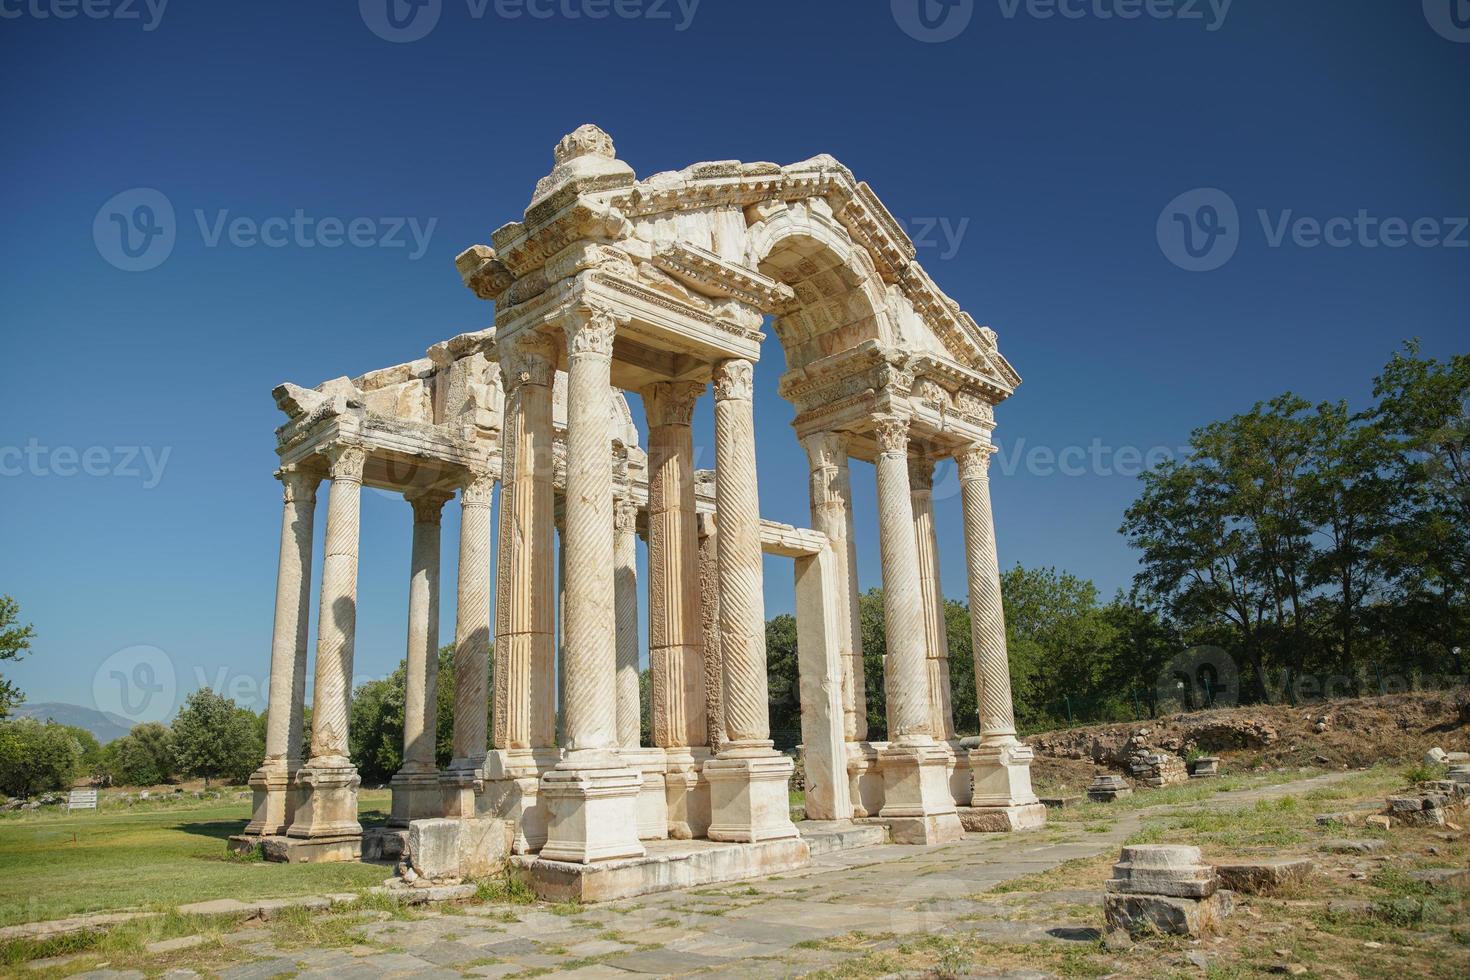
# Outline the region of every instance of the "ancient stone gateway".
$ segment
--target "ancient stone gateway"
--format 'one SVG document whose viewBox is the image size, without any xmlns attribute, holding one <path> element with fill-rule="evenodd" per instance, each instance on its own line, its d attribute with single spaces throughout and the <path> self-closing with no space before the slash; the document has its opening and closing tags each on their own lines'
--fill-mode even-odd
<svg viewBox="0 0 1470 980">
<path fill-rule="evenodd" d="M 1045 820 L 1029 781 L 1030 751 L 1015 736 L 988 476 L 995 407 L 1020 383 L 988 328 L 978 327 L 914 260 L 914 246 L 869 188 L 827 155 L 793 165 L 711 162 L 638 180 L 602 130 L 585 125 L 562 140 L 524 215 L 456 259 L 464 283 L 495 306 L 495 328 L 434 345 L 423 359 L 308 389 L 283 384 L 275 395 L 289 420 L 278 432 L 285 500 L 272 657 L 267 757 L 253 779 L 256 812 L 246 834 L 286 860 L 352 859 L 363 851 L 347 728 L 352 668 L 360 487 L 402 492 L 413 508 L 404 765 L 393 782 L 393 825 L 441 817 L 504 820 L 508 848 L 543 894 L 599 898 L 780 870 L 805 863 L 811 840 L 859 822 L 899 842 L 932 845 L 974 830 L 1022 830 Z M 812 531 L 762 521 L 758 507 L 752 374 L 768 316 L 787 356 L 779 391 L 796 406 L 795 428 L 811 462 Z M 954 736 L 931 484 L 936 460 L 954 457 L 960 466 L 981 740 L 968 750 Z M 770 741 L 761 553 L 791 556 L 795 567 L 808 825 L 793 825 L 786 796 L 793 763 Z M 886 623 L 888 742 L 867 737 L 849 459 L 876 464 Z M 456 620 L 454 761 L 437 772 L 433 748 L 441 508 L 458 493 L 461 512 Z M 310 758 L 300 759 L 315 490 L 329 479 Z M 648 540 L 652 745 L 639 745 L 636 534 Z M 691 419 L 712 384 L 716 440 L 715 471 L 694 472 Z M 647 414 L 646 452 L 621 391 L 640 392 Z M 491 621 L 491 504 L 500 491 Z M 493 691 L 484 665 L 494 636 Z"/>
</svg>

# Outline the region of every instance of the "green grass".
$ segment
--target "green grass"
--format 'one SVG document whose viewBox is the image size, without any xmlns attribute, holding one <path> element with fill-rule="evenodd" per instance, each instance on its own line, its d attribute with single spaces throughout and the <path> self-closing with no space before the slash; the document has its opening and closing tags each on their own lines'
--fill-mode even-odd
<svg viewBox="0 0 1470 980">
<path fill-rule="evenodd" d="M 260 899 L 355 891 L 380 884 L 388 875 L 384 867 L 353 863 L 281 865 L 229 858 L 225 839 L 241 831 L 250 817 L 248 801 L 197 801 L 194 809 L 179 805 L 149 809 L 107 809 L 97 812 L 33 814 L 0 822 L 0 926 L 93 912 L 135 908 L 163 908 L 219 898 Z M 365 821 L 380 819 L 388 800 L 387 792 L 364 792 L 359 799 Z"/>
</svg>

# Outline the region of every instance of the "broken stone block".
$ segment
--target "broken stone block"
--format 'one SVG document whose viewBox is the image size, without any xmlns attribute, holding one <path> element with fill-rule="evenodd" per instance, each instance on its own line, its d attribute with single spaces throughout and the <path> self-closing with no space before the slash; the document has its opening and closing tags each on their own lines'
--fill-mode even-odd
<svg viewBox="0 0 1470 980">
<path fill-rule="evenodd" d="M 1203 899 L 1195 899 L 1156 895 L 1110 894 L 1104 898 L 1105 916 L 1108 930 L 1136 937 L 1157 933 L 1196 937 L 1215 931 L 1233 906 L 1229 892 L 1219 891 Z"/>
<path fill-rule="evenodd" d="M 1383 849 L 1386 843 L 1381 840 L 1369 838 L 1358 840 L 1331 840 L 1321 843 L 1320 849 L 1331 853 L 1350 854 L 1371 854 Z"/>
<path fill-rule="evenodd" d="M 1050 809 L 1063 809 L 1081 804 L 1083 797 L 1080 795 L 1066 795 L 1068 796 L 1046 797 L 1041 797 L 1040 802 L 1046 807 Z"/>
<path fill-rule="evenodd" d="M 1094 802 L 1112 802 L 1118 798 L 1131 795 L 1133 791 L 1131 787 L 1122 777 L 1114 774 L 1099 774 L 1088 788 L 1088 798 Z"/>
<path fill-rule="evenodd" d="M 1386 830 L 1391 828 L 1391 820 L 1386 816 L 1379 814 L 1374 814 L 1365 819 L 1365 825 L 1371 827 L 1375 827 Z"/>
<path fill-rule="evenodd" d="M 1306 858 L 1269 858 L 1217 865 L 1215 869 L 1221 887 L 1237 893 L 1271 895 L 1291 887 L 1304 884 L 1314 872 L 1314 862 Z"/>
<path fill-rule="evenodd" d="M 1114 865 L 1113 876 L 1105 885 L 1108 893 L 1157 895 L 1199 899 L 1213 894 L 1219 885 L 1214 868 L 1203 862 L 1199 848 L 1185 845 L 1136 845 L 1123 848 L 1120 862 Z"/>
<path fill-rule="evenodd" d="M 1219 757 L 1203 756 L 1195 760 L 1190 766 L 1189 778 L 1196 779 L 1214 778 L 1219 776 Z"/>
<path fill-rule="evenodd" d="M 1438 765 L 1444 762 L 1447 753 L 1442 748 L 1434 747 L 1427 751 L 1422 760 L 1424 765 Z"/>
<path fill-rule="evenodd" d="M 506 822 L 493 818 L 441 818 L 410 821 L 404 855 L 405 861 L 418 878 L 432 881 L 456 878 L 481 877 L 495 873 L 509 852 L 509 842 Z"/>
<path fill-rule="evenodd" d="M 1460 868 L 1434 868 L 1410 872 L 1411 877 L 1434 888 L 1463 889 L 1470 888 L 1470 869 Z"/>
</svg>

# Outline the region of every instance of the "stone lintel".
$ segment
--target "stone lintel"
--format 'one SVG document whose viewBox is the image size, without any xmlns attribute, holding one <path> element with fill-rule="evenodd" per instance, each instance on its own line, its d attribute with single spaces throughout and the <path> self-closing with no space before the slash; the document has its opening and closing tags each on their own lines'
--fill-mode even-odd
<svg viewBox="0 0 1470 980">
<path fill-rule="evenodd" d="M 811 848 L 799 835 L 786 838 L 749 843 L 720 843 L 712 841 L 682 841 L 650 842 L 646 856 L 634 859 L 583 864 L 540 858 L 514 858 L 513 864 L 532 887 L 539 899 L 552 902 L 600 902 L 652 893 L 786 873 L 809 865 Z"/>
</svg>

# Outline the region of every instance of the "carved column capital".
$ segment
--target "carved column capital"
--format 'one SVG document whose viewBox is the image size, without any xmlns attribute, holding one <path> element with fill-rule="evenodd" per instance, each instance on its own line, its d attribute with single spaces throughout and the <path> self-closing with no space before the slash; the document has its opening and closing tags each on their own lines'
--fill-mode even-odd
<svg viewBox="0 0 1470 980">
<path fill-rule="evenodd" d="M 988 444 L 977 444 L 969 449 L 956 455 L 961 483 L 979 480 L 988 480 L 988 473 L 991 457 L 997 450 L 995 446 Z"/>
<path fill-rule="evenodd" d="M 461 487 L 461 503 L 463 507 L 487 507 L 491 506 L 495 481 L 493 475 L 488 472 L 471 470 L 465 475 Z"/>
<path fill-rule="evenodd" d="M 652 385 L 643 391 L 642 395 L 650 427 L 669 425 L 690 426 L 697 401 L 705 392 L 707 386 L 704 382 L 663 382 Z"/>
<path fill-rule="evenodd" d="M 635 502 L 629 497 L 624 497 L 616 500 L 614 506 L 614 524 L 615 530 L 618 534 L 631 535 L 637 533 L 637 527 L 639 510 Z"/>
<path fill-rule="evenodd" d="M 330 477 L 334 482 L 362 483 L 367 452 L 361 446 L 337 443 L 320 451 L 326 456 L 329 462 Z"/>
<path fill-rule="evenodd" d="M 314 504 L 317 490 L 322 478 L 318 475 L 304 471 L 294 466 L 286 466 L 276 471 L 275 476 L 283 484 L 283 500 L 285 504 L 301 503 L 309 506 Z"/>
<path fill-rule="evenodd" d="M 716 401 L 749 400 L 753 399 L 753 378 L 754 366 L 751 361 L 737 358 L 720 361 L 714 368 L 714 388 Z"/>
<path fill-rule="evenodd" d="M 403 494 L 413 510 L 415 524 L 441 524 L 443 506 L 453 497 L 452 493 L 441 490 L 422 490 L 408 492 Z"/>
<path fill-rule="evenodd" d="M 802 440 L 802 444 L 808 456 L 811 469 L 816 470 L 846 465 L 848 457 L 849 435 L 844 432 L 820 432 L 809 435 Z"/>
<path fill-rule="evenodd" d="M 618 326 L 628 322 L 629 316 L 607 308 L 587 306 L 577 308 L 564 320 L 563 325 L 567 339 L 567 348 L 569 357 L 582 355 L 611 356 Z"/>
<path fill-rule="evenodd" d="M 907 417 L 899 415 L 883 415 L 874 417 L 875 435 L 880 453 L 887 455 L 902 456 L 907 455 L 908 450 L 910 421 Z"/>
<path fill-rule="evenodd" d="M 525 384 L 547 387 L 553 383 L 557 351 L 555 342 L 548 336 L 535 332 L 526 332 L 512 339 L 500 353 L 500 362 L 502 367 L 503 383 L 507 392 Z"/>
<path fill-rule="evenodd" d="M 933 457 L 923 454 L 915 453 L 908 456 L 908 464 L 911 492 L 932 492 L 934 474 L 936 462 Z"/>
</svg>

